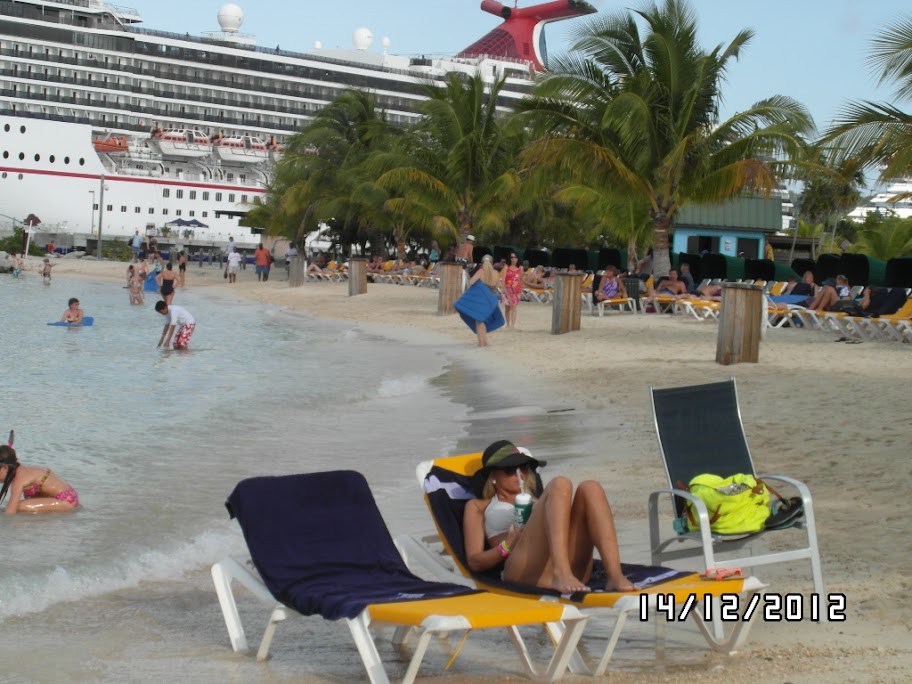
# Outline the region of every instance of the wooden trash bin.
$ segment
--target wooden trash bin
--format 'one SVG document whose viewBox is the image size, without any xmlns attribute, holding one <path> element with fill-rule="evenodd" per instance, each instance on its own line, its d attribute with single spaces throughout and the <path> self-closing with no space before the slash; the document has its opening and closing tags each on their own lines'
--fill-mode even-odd
<svg viewBox="0 0 912 684">
<path fill-rule="evenodd" d="M 353 296 L 367 293 L 367 259 L 362 257 L 352 257 L 349 261 L 349 265 L 348 282 L 349 296 Z"/>
<path fill-rule="evenodd" d="M 306 261 L 303 256 L 297 255 L 290 258 L 289 273 L 289 287 L 298 287 L 302 286 L 305 280 L 305 271 Z"/>
<path fill-rule="evenodd" d="M 722 298 L 717 341 L 716 362 L 723 365 L 729 365 L 742 362 L 758 363 L 759 359 L 759 349 L 764 320 L 762 309 L 763 305 L 763 296 L 762 287 L 743 283 L 722 283 Z"/>
<path fill-rule="evenodd" d="M 558 274 L 555 282 L 552 317 L 552 334 L 563 334 L 568 332 L 580 330 L 582 301 L 581 300 L 581 287 L 584 273 L 580 272 Z"/>
<path fill-rule="evenodd" d="M 439 262 L 439 267 L 440 282 L 438 296 L 438 315 L 449 315 L 456 312 L 452 305 L 462 294 L 464 290 L 464 269 L 462 264 L 454 262 Z"/>
</svg>

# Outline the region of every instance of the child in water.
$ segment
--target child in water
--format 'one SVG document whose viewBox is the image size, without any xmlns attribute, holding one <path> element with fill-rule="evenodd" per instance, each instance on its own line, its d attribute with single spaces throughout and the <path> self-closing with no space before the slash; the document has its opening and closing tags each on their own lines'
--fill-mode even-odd
<svg viewBox="0 0 912 684">
<path fill-rule="evenodd" d="M 39 273 L 43 277 L 44 285 L 50 285 L 51 279 L 51 271 L 53 267 L 48 258 L 45 258 L 43 266 Z"/>
<path fill-rule="evenodd" d="M 10 498 L 5 510 L 6 516 L 25 512 L 29 513 L 62 512 L 74 510 L 79 504 L 78 494 L 73 487 L 52 472 L 50 468 L 33 467 L 23 465 L 18 462 L 16 451 L 11 446 L 1 445 L 0 451 L 0 504 L 9 492 Z"/>
</svg>

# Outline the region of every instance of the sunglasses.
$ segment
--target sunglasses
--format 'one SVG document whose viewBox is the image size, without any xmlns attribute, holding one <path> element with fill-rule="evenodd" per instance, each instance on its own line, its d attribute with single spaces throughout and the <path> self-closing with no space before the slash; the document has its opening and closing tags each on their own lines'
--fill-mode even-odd
<svg viewBox="0 0 912 684">
<path fill-rule="evenodd" d="M 517 470 L 521 470 L 524 474 L 529 472 L 529 464 L 524 464 L 519 466 L 509 466 L 498 469 L 507 476 L 511 476 L 515 474 Z"/>
</svg>

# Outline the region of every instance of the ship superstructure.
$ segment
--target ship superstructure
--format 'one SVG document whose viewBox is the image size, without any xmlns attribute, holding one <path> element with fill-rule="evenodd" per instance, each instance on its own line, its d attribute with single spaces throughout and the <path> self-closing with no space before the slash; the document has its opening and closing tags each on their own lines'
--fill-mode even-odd
<svg viewBox="0 0 912 684">
<path fill-rule="evenodd" d="M 383 52 L 369 50 L 373 35 L 366 29 L 355 30 L 353 49 L 315 49 L 309 53 L 257 47 L 254 38 L 240 32 L 244 14 L 236 4 L 223 5 L 217 13 L 221 31 L 196 36 L 143 29 L 138 11 L 93 0 L 0 0 L 0 214 L 10 217 L 39 216 L 44 225 L 71 232 L 92 233 L 101 221 L 105 235 L 132 235 L 135 229 L 194 219 L 207 226 L 195 230 L 196 237 L 254 239 L 248 229 L 237 226 L 255 196 L 263 193 L 287 138 L 303 127 L 318 111 L 347 88 L 370 89 L 394 124 L 415 120 L 422 97 L 421 82 L 439 80 L 448 72 L 480 73 L 486 78 L 507 77 L 498 105 L 508 109 L 529 90 L 540 61 L 506 53 L 450 57 L 387 55 L 388 40 L 383 40 Z"/>
</svg>

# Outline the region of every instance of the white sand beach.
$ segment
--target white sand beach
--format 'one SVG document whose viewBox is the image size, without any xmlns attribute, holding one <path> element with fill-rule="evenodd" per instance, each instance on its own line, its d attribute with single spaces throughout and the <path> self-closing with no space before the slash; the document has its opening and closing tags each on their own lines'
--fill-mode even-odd
<svg viewBox="0 0 912 684">
<path fill-rule="evenodd" d="M 706 654 L 697 664 L 631 673 L 609 670 L 605 682 L 695 682 L 718 681 L 769 682 L 906 682 L 912 669 L 912 583 L 906 571 L 912 522 L 906 510 L 907 489 L 912 482 L 908 453 L 912 430 L 905 419 L 912 365 L 912 345 L 877 341 L 857 345 L 833 344 L 837 336 L 800 329 L 770 330 L 762 343 L 760 363 L 723 366 L 714 363 L 717 325 L 670 315 L 615 315 L 591 318 L 584 310 L 581 331 L 559 336 L 550 335 L 551 306 L 526 303 L 520 305 L 517 330 L 494 332 L 487 349 L 476 349 L 474 337 L 457 316 L 437 316 L 437 289 L 370 283 L 367 294 L 349 298 L 347 284 L 318 282 L 291 289 L 278 268 L 268 283 L 257 283 L 252 267 L 242 272 L 238 284 L 228 285 L 217 268 L 188 267 L 188 288 L 210 287 L 221 296 L 263 302 L 316 316 L 354 321 L 389 338 L 443 342 L 453 352 L 505 379 L 518 378 L 542 397 L 563 397 L 593 411 L 622 417 L 624 432 L 604 445 L 604 453 L 586 455 L 571 474 L 574 479 L 596 478 L 606 485 L 617 518 L 622 544 L 628 539 L 642 556 L 630 558 L 622 545 L 622 559 L 644 563 L 647 493 L 665 485 L 646 389 L 737 378 L 744 425 L 758 472 L 786 474 L 807 482 L 813 495 L 827 592 L 845 593 L 848 609 L 845 623 L 757 623 L 743 652 L 729 658 Z M 776 593 L 812 591 L 808 562 L 761 567 L 756 574 Z M 55 274 L 122 281 L 126 264 L 63 258 L 55 261 Z M 471 679 L 452 674 L 433 681 L 462 682 Z M 592 681 L 569 676 L 567 681 Z"/>
</svg>

